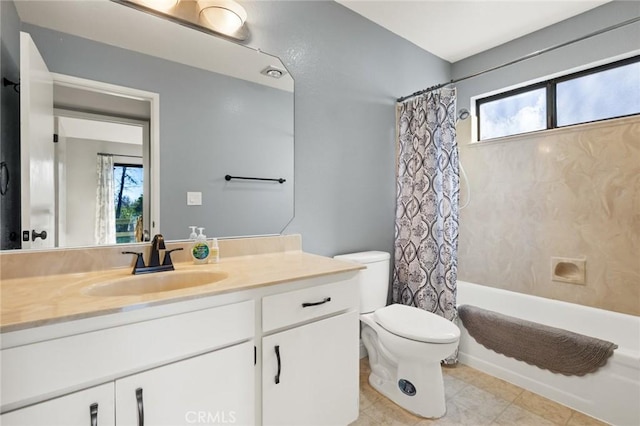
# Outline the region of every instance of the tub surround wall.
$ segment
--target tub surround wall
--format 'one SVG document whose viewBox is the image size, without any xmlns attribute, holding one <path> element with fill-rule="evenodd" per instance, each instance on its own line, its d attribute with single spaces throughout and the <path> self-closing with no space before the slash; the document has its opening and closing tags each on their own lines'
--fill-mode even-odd
<svg viewBox="0 0 640 426">
<path fill-rule="evenodd" d="M 638 259 L 640 248 L 640 119 L 635 117 L 510 138 L 501 141 L 460 146 L 461 156 L 471 187 L 471 203 L 461 211 L 459 251 L 459 279 L 529 294 L 635 315 L 640 315 L 640 263 Z M 586 258 L 586 284 L 581 285 L 552 281 L 551 257 Z"/>
<path fill-rule="evenodd" d="M 458 139 L 461 163 L 468 174 L 471 191 L 471 202 L 460 214 L 459 260 L 458 279 L 470 282 L 640 316 L 640 261 L 640 129 L 640 118 L 634 117 L 512 137 L 473 145 L 471 128 L 477 125 L 473 118 L 458 123 Z M 458 108 L 473 108 L 473 97 L 525 83 L 637 53 L 640 49 L 640 22 L 630 25 L 458 84 Z M 452 73 L 454 78 L 492 67 L 537 50 L 555 45 L 640 15 L 640 2 L 615 1 L 527 36 L 453 64 Z M 586 285 L 551 281 L 551 256 L 570 258 L 586 258 Z M 461 179 L 461 205 L 466 201 L 466 181 Z"/>
</svg>

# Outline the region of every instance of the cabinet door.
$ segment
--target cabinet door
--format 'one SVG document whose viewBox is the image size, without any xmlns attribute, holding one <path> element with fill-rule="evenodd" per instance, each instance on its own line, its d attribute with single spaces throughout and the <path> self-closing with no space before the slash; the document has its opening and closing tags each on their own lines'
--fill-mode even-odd
<svg viewBox="0 0 640 426">
<path fill-rule="evenodd" d="M 0 416 L 0 424 L 4 426 L 114 426 L 114 384 L 112 382 L 107 384 L 84 390 L 14 411 Z"/>
<path fill-rule="evenodd" d="M 255 392 L 254 342 L 250 341 L 130 376 L 116 381 L 116 420 L 118 426 L 130 425 L 141 426 L 212 424 L 254 425 L 254 396 Z"/>
<path fill-rule="evenodd" d="M 357 420 L 359 399 L 358 387 L 359 383 L 358 346 L 359 320 L 358 312 L 351 312 L 295 328 L 263 338 L 262 356 L 263 360 L 262 382 L 263 396 L 263 425 L 345 425 Z"/>
</svg>

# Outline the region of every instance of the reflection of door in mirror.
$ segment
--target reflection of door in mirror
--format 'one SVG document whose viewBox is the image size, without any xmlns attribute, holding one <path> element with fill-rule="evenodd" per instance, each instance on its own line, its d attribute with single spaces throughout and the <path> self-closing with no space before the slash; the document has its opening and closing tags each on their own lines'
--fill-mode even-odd
<svg viewBox="0 0 640 426">
<path fill-rule="evenodd" d="M 157 127 L 158 95 L 151 93 L 53 73 L 49 73 L 30 36 L 22 32 L 21 45 L 25 46 L 21 66 L 21 79 L 26 82 L 21 96 L 21 168 L 30 172 L 22 174 L 22 203 L 23 248 L 69 247 L 132 242 L 138 241 L 158 231 L 159 225 L 157 132 L 151 132 L 151 122 L 155 119 Z M 101 157 L 110 157 L 110 165 L 105 175 L 97 165 Z"/>
<path fill-rule="evenodd" d="M 57 124 L 56 164 L 57 246 L 66 247 L 136 242 L 141 241 L 149 222 L 149 199 L 144 190 L 149 178 L 149 168 L 144 166 L 144 158 L 148 156 L 149 125 L 147 121 L 59 109 L 55 109 Z M 54 102 L 58 103 L 58 90 L 54 90 Z M 82 97 L 76 97 L 75 104 L 79 107 Z M 136 226 L 140 229 L 136 239 Z"/>
<path fill-rule="evenodd" d="M 21 128 L 20 154 L 21 160 L 21 185 L 22 191 L 21 200 L 22 248 L 46 248 L 54 246 L 54 213 L 55 209 L 54 188 L 53 104 L 53 78 L 30 36 L 26 33 L 20 33 L 20 59 L 21 85 L 20 96 L 21 112 L 20 116 Z"/>
</svg>

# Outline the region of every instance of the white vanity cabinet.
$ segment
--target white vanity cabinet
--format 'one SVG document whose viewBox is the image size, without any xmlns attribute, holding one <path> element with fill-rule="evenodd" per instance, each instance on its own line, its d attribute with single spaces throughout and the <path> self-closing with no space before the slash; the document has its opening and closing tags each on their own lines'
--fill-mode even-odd
<svg viewBox="0 0 640 426">
<path fill-rule="evenodd" d="M 253 299 L 231 304 L 57 338 L 2 350 L 2 424 L 55 425 L 96 425 L 88 415 L 91 404 L 98 402 L 98 426 L 125 425 L 185 425 L 203 423 L 235 417 L 239 424 L 255 424 L 255 363 L 254 359 L 255 305 Z"/>
<path fill-rule="evenodd" d="M 341 282 L 267 297 L 263 299 L 263 326 L 266 330 L 286 328 L 282 331 L 266 335 L 262 338 L 262 403 L 263 425 L 347 425 L 358 418 L 359 355 L 358 337 L 359 331 L 358 295 L 356 285 L 352 282 Z"/>
<path fill-rule="evenodd" d="M 116 381 L 116 422 L 117 426 L 163 425 L 170 426 L 194 424 L 230 424 L 251 425 L 255 424 L 254 407 L 254 341 L 250 341 L 127 377 Z"/>
<path fill-rule="evenodd" d="M 138 309 L 19 331 L 5 340 L 0 354 L 2 391 L 0 403 L 2 425 L 91 426 L 147 426 L 207 424 L 325 426 L 347 425 L 357 419 L 359 391 L 359 293 L 357 271 L 346 271 L 223 294 Z M 99 414 L 92 416 L 90 409 L 97 402 Z"/>
<path fill-rule="evenodd" d="M 114 383 L 110 383 L 70 394 L 14 411 L 0 416 L 0 424 L 4 426 L 111 426 L 115 425 L 114 394 Z"/>
</svg>

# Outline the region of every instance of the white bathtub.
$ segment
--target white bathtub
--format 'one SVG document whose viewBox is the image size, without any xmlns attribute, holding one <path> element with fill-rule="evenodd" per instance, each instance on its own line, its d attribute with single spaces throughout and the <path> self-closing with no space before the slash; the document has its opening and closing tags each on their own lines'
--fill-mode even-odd
<svg viewBox="0 0 640 426">
<path fill-rule="evenodd" d="M 459 355 L 460 362 L 512 383 L 610 424 L 625 426 L 640 426 L 640 317 L 622 314 L 584 306 L 502 290 L 461 281 L 458 281 L 458 305 L 469 304 L 504 314 L 598 338 L 616 343 L 618 347 L 605 366 L 594 372 L 581 377 L 556 374 L 496 353 L 481 346 L 468 334 L 462 325 Z"/>
</svg>

